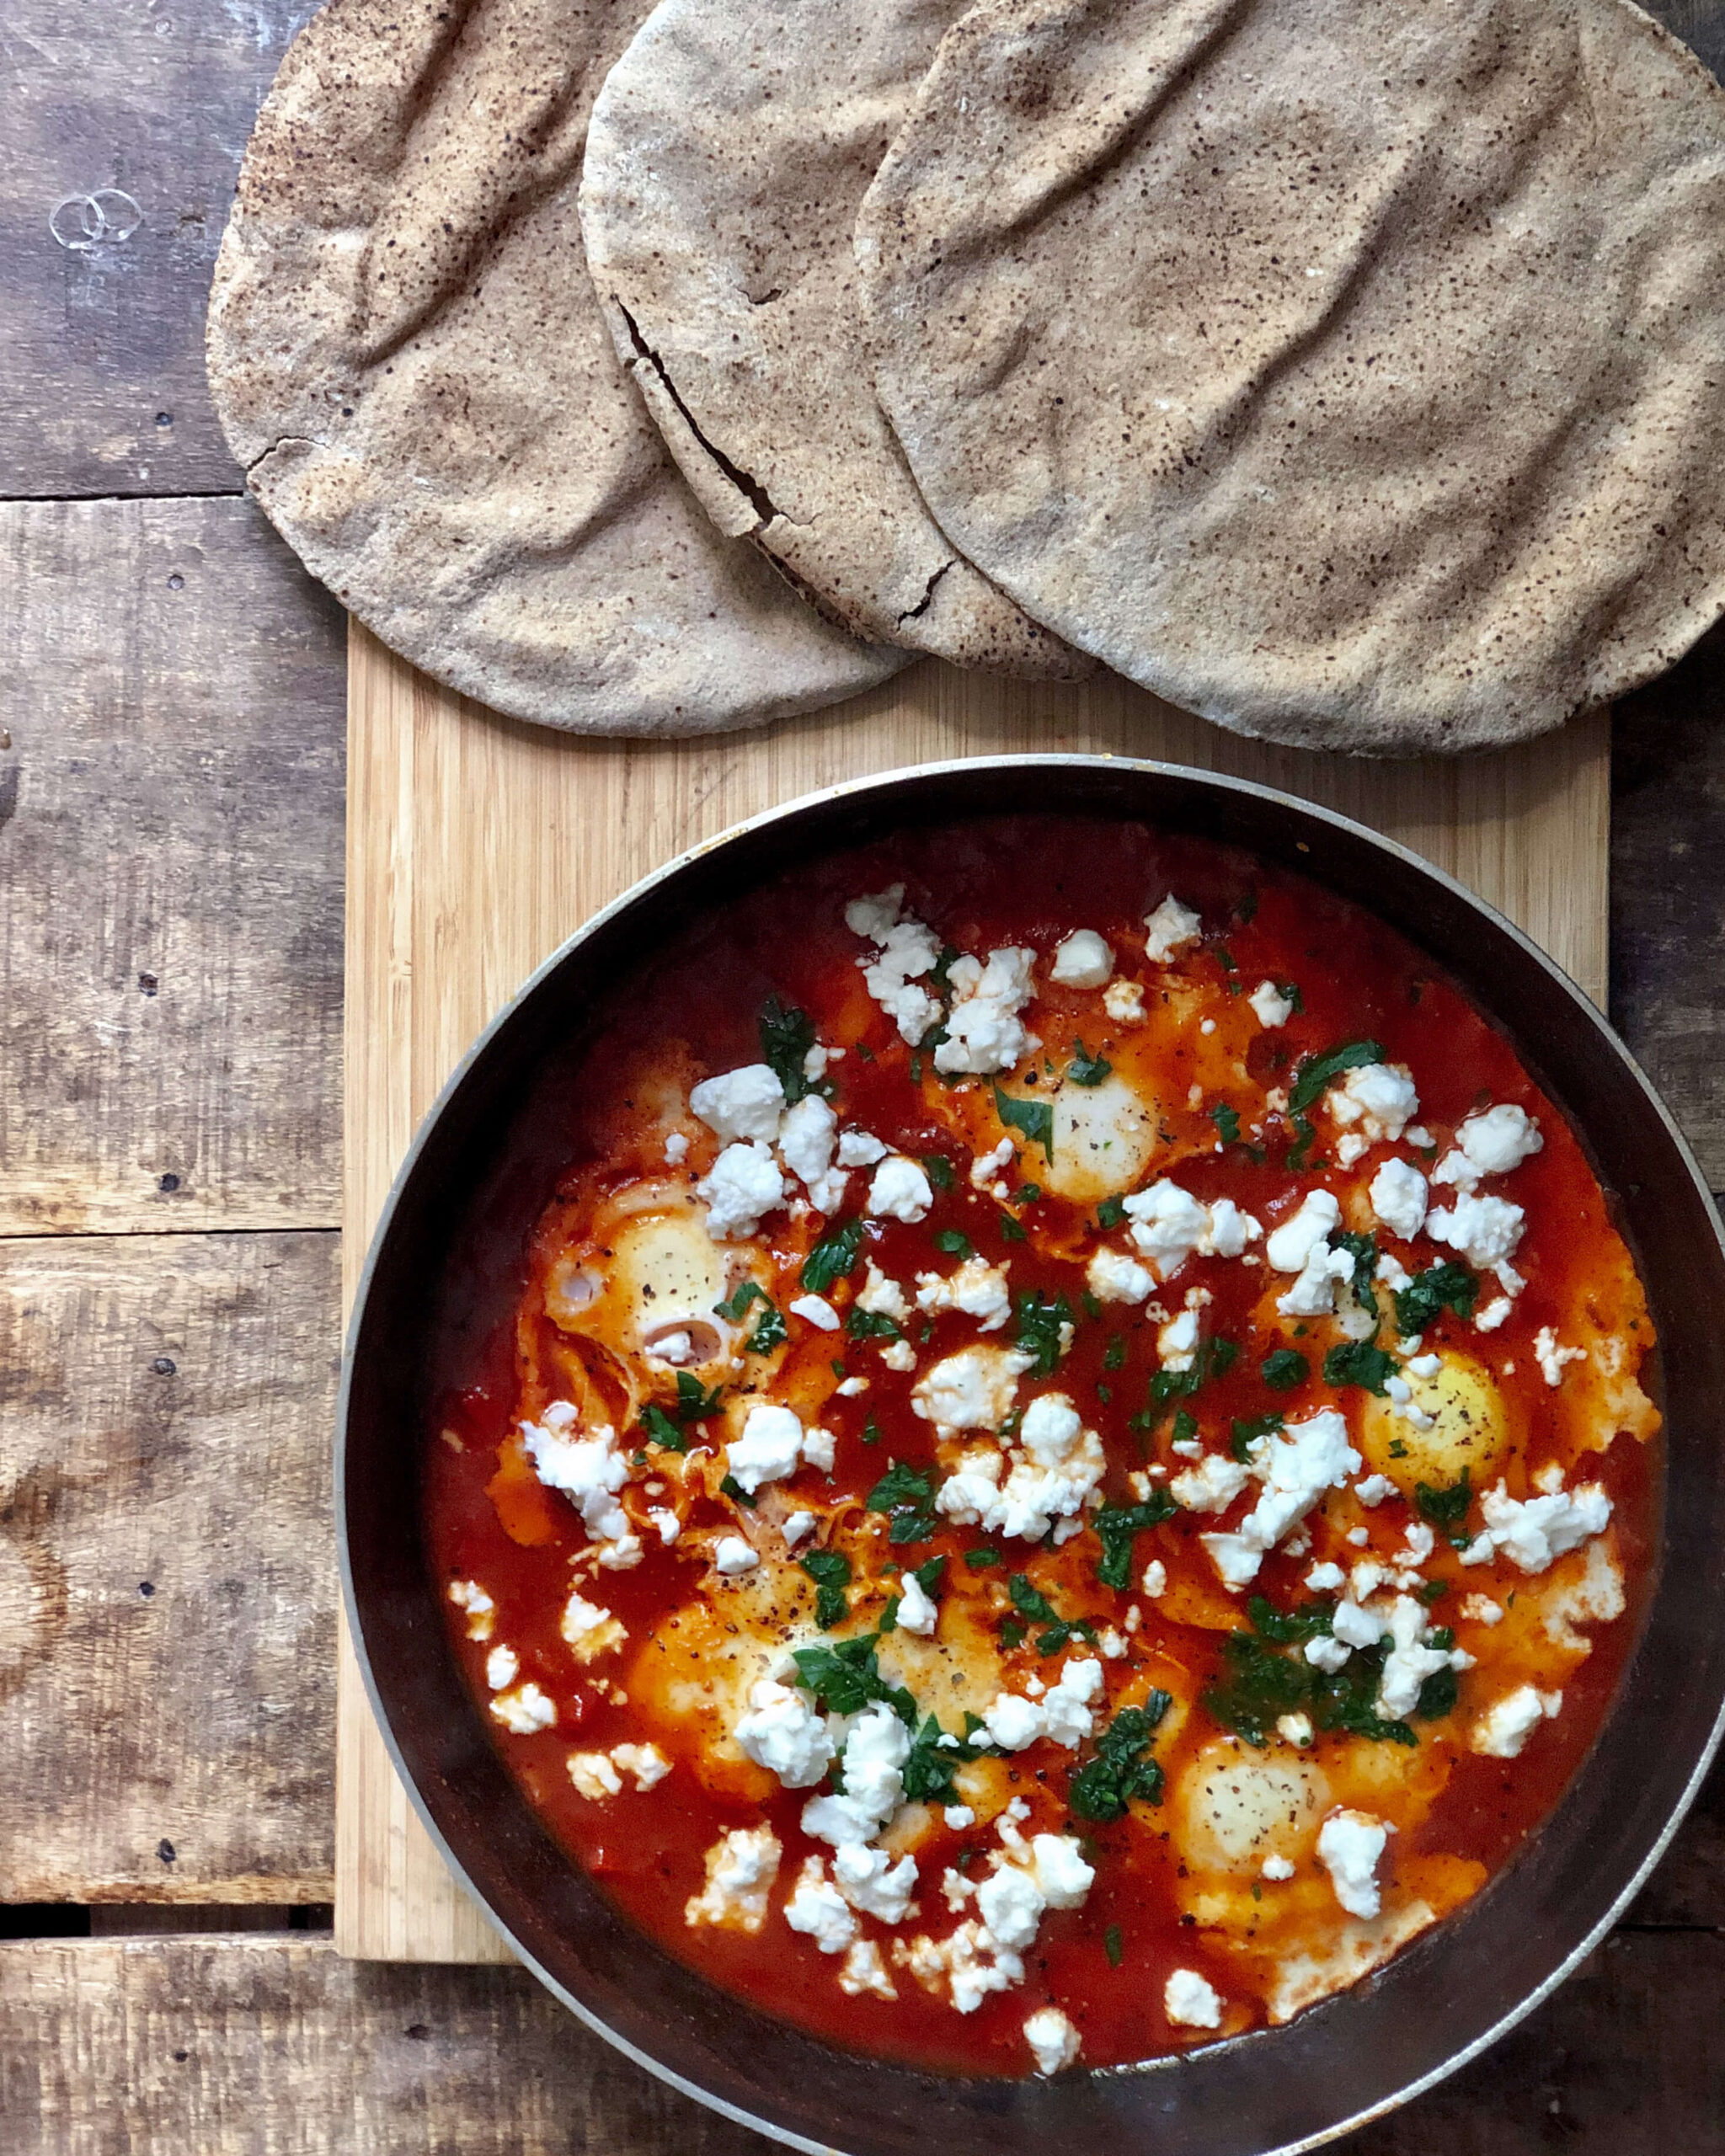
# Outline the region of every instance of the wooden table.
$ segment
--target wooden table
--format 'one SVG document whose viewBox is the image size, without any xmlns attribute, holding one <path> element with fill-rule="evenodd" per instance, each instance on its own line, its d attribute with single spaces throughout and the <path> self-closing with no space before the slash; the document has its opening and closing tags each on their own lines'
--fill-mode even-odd
<svg viewBox="0 0 1725 2156">
<path fill-rule="evenodd" d="M 344 678 L 343 620 L 245 499 L 203 389 L 200 332 L 208 275 L 249 121 L 305 0 L 0 0 L 0 960 L 5 980 L 0 1110 L 0 2148 L 8 2156 L 287 2156 L 287 2153 L 763 2156 L 767 2145 L 673 2095 L 587 2036 L 517 1970 L 367 1966 L 337 1958 L 330 1940 L 335 1593 L 328 1485 L 337 1337 Z M 1430 2098 L 1344 2144 L 1353 2156 L 1408 2152 L 1695 2156 L 1725 2150 L 1725 1777 L 1718 1774 L 1628 1920 L 1544 2011 Z M 1725 1185 L 1725 637 L 1618 713 L 1614 760 L 1612 1014 L 1673 1106 L 1716 1187 Z M 1725 59 L 1725 13 L 1674 0 L 1667 18 L 1717 65 Z"/>
</svg>

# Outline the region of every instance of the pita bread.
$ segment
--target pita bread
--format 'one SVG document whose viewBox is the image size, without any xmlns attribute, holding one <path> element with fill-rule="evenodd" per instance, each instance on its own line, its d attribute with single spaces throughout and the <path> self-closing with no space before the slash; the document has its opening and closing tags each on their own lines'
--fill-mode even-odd
<svg viewBox="0 0 1725 2156">
<path fill-rule="evenodd" d="M 663 0 L 607 80 L 595 105 L 580 200 L 589 260 L 617 342 L 681 469 L 722 531 L 754 539 L 831 618 L 857 632 L 975 665 L 1020 673 L 1080 675 L 1092 668 L 1026 616 L 964 561 L 930 517 L 875 399 L 863 344 L 852 235 L 857 210 L 944 31 L 969 3 L 966 0 Z"/>
<path fill-rule="evenodd" d="M 207 334 L 211 382 L 224 428 L 258 499 L 310 568 L 384 639 L 429 673 L 509 714 L 577 731 L 674 734 L 743 725 L 826 703 L 877 682 L 905 662 L 903 653 L 849 639 L 807 607 L 752 549 L 722 540 L 681 481 L 612 351 L 585 266 L 575 200 L 590 96 L 646 7 L 551 0 L 334 0 L 294 41 L 259 120 L 217 264 Z"/>
<path fill-rule="evenodd" d="M 1725 607 L 1725 93 L 1674 40 L 1623 0 L 986 0 L 950 34 L 860 214 L 857 240 L 883 400 L 933 512 L 964 551 L 1039 620 L 1161 695 L 1243 732 L 1286 743 L 1394 755 L 1482 746 L 1534 734 L 1639 684 L 1680 655 Z"/>
</svg>

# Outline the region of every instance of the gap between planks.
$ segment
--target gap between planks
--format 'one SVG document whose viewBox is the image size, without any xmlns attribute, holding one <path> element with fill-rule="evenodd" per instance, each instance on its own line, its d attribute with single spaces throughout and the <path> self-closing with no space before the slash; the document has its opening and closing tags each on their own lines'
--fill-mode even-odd
<svg viewBox="0 0 1725 2156">
<path fill-rule="evenodd" d="M 431 683 L 354 623 L 350 637 L 343 1275 L 349 1300 L 396 1166 L 448 1072 L 490 1016 L 540 961 L 600 906 L 673 854 L 763 809 L 840 782 L 909 764 L 1005 752 L 1084 751 L 1170 760 L 1253 779 L 1334 808 L 1394 836 L 1455 875 L 1514 920 L 1604 1006 L 1607 953 L 1610 723 L 1601 712 L 1544 739 L 1483 757 L 1384 764 L 1277 749 L 1220 731 L 1108 675 L 1077 685 L 1024 684 L 922 663 L 850 704 L 756 731 L 672 742 L 601 741 L 559 735 L 502 719 Z M 450 1876 L 403 1793 L 376 1729 L 344 1626 L 339 1678 L 335 1939 L 341 1953 L 384 1961 L 507 1960 L 507 1951 Z"/>
</svg>

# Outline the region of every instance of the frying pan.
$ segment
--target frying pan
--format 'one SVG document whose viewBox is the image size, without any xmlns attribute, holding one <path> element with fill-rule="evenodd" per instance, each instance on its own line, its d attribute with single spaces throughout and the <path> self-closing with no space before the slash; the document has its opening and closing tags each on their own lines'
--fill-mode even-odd
<svg viewBox="0 0 1725 2156">
<path fill-rule="evenodd" d="M 1054 2148 L 1237 2156 L 1308 2148 L 1382 2114 L 1457 2068 L 1539 2004 L 1598 1941 L 1652 1870 L 1696 1791 L 1725 1726 L 1725 1482 L 1717 1422 L 1725 1397 L 1725 1246 L 1704 1182 L 1676 1128 L 1622 1043 L 1582 992 L 1515 927 L 1423 860 L 1354 823 L 1262 786 L 1150 762 L 1060 755 L 969 760 L 885 775 L 789 804 L 700 846 L 639 883 L 573 937 L 501 1011 L 456 1071 L 410 1150 L 384 1210 L 361 1281 L 344 1364 L 337 1479 L 342 1588 L 364 1677 L 397 1768 L 436 1844 L 525 1964 L 588 2025 L 649 2070 L 708 2105 L 794 2148 L 878 2156 L 1020 2156 Z M 555 1098 L 600 1002 L 684 925 L 799 862 L 914 826 L 1040 812 L 1137 821 L 1246 848 L 1375 913 L 1445 969 L 1510 1038 L 1529 1070 L 1578 1127 L 1641 1270 L 1660 1342 L 1650 1380 L 1666 1415 L 1663 1545 L 1653 1595 L 1610 1716 L 1553 1815 L 1488 1886 L 1373 1977 L 1289 2024 L 1143 2065 L 1021 2081 L 940 2075 L 841 2051 L 721 1991 L 635 1929 L 544 1830 L 494 1751 L 451 1650 L 423 1536 L 420 1473 L 435 1374 L 446 1364 L 448 1312 L 512 1290 L 515 1275 L 496 1261 L 535 1218 L 559 1166 Z"/>
</svg>

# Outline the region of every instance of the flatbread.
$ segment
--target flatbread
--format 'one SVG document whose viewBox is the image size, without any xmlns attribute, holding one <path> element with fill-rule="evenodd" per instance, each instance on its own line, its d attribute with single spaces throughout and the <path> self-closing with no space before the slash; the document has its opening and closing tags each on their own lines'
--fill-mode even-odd
<svg viewBox="0 0 1725 2156">
<path fill-rule="evenodd" d="M 1085 674 L 1092 665 L 1052 638 L 966 563 L 930 517 L 873 394 L 858 304 L 852 234 L 857 210 L 943 33 L 970 2 L 967 0 L 663 0 L 611 73 L 595 105 L 580 200 L 588 254 L 615 339 L 683 472 L 723 531 L 755 540 L 825 611 L 855 632 L 983 668 L 1056 675 Z"/>
<path fill-rule="evenodd" d="M 987 0 L 952 31 L 860 213 L 857 237 L 882 398 L 935 515 L 966 554 L 1039 619 L 1163 696 L 1243 732 L 1286 743 L 1387 754 L 1478 747 L 1534 734 L 1645 680 L 1679 656 L 1725 608 L 1725 94 L 1678 42 L 1623 0 Z"/>
<path fill-rule="evenodd" d="M 575 200 L 591 94 L 647 10 L 644 0 L 334 0 L 292 44 L 259 117 L 217 264 L 208 325 L 209 371 L 219 414 L 254 494 L 313 573 L 385 641 L 442 681 L 515 716 L 585 733 L 665 734 L 741 726 L 822 705 L 878 682 L 905 662 L 901 651 L 855 642 L 809 610 L 754 549 L 723 540 L 683 483 L 613 352 L 585 270 Z"/>
</svg>

